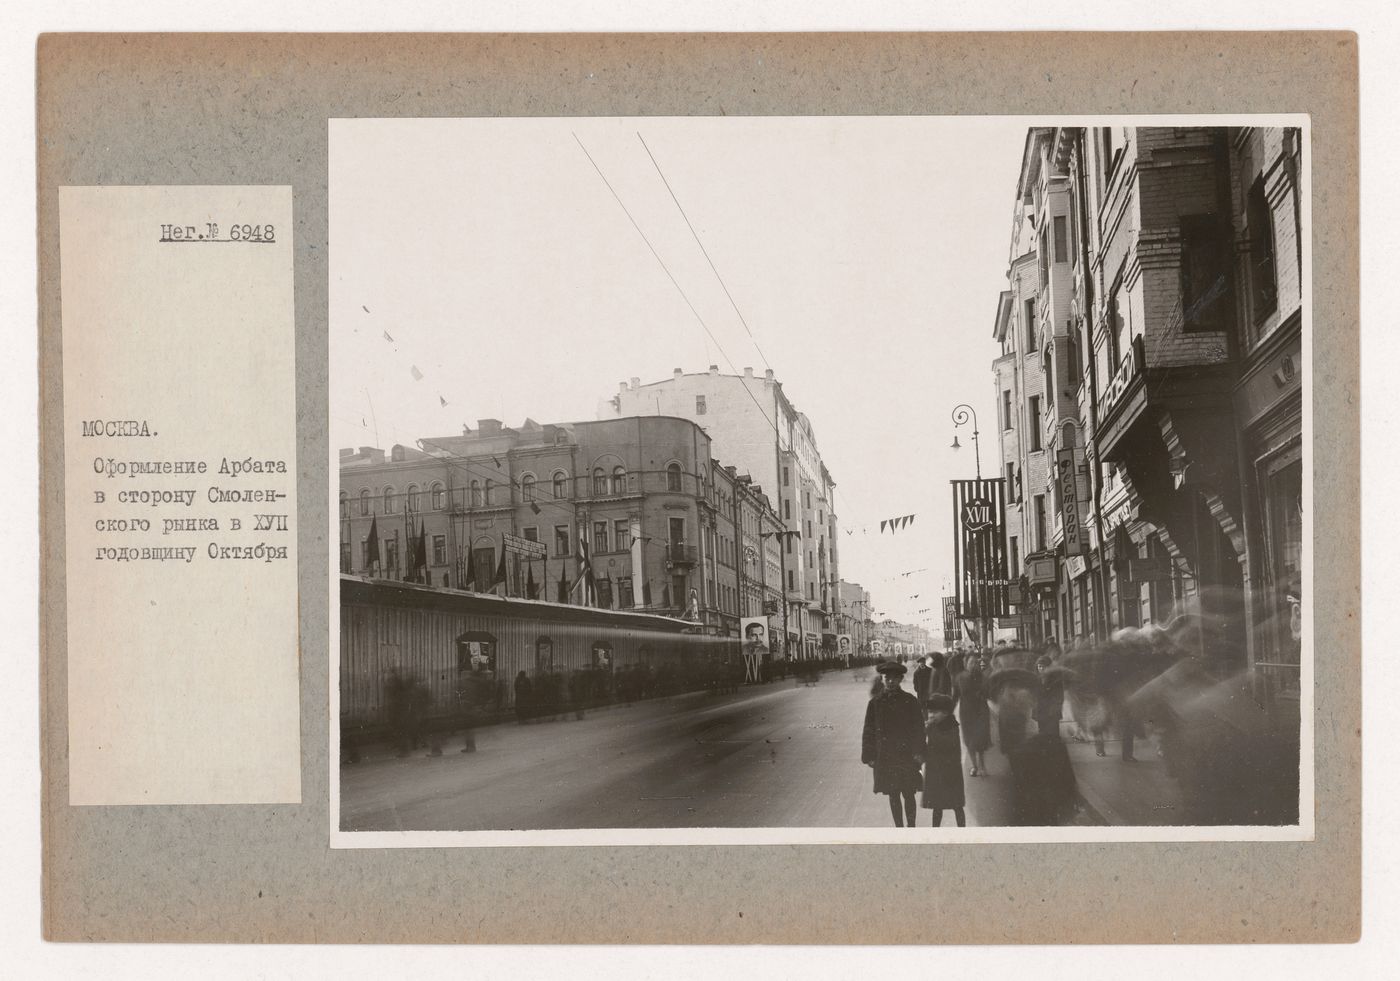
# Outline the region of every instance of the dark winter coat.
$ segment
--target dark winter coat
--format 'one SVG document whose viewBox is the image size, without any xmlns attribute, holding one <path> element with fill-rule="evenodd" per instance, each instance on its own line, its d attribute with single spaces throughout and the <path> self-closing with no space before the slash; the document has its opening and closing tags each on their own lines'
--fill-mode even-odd
<svg viewBox="0 0 1400 981">
<path fill-rule="evenodd" d="M 1057 677 L 1046 680 L 1042 680 L 1036 699 L 1034 718 L 1041 733 L 1058 737 L 1062 716 L 1064 697 L 1064 685 Z"/>
<path fill-rule="evenodd" d="M 924 731 L 921 707 L 914 695 L 901 689 L 884 690 L 871 698 L 867 708 L 862 740 L 862 762 L 874 766 L 873 792 L 883 794 L 917 791 L 921 785 L 920 764 L 924 751 Z"/>
<path fill-rule="evenodd" d="M 965 670 L 954 679 L 955 696 L 958 703 L 958 712 L 964 744 L 971 752 L 982 752 L 991 747 L 990 722 L 990 710 L 987 702 L 983 678 Z"/>
<path fill-rule="evenodd" d="M 915 694 L 920 703 L 926 701 L 929 695 L 932 670 L 927 664 L 922 664 L 912 673 L 912 682 Z"/>
<path fill-rule="evenodd" d="M 950 713 L 940 721 L 930 721 L 926 726 L 926 747 L 923 774 L 922 808 L 939 810 L 965 807 L 959 725 Z"/>
</svg>

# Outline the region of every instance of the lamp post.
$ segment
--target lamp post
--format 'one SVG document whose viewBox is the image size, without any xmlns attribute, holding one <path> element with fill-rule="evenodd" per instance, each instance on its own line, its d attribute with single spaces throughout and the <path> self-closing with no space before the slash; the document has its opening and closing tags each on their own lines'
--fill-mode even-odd
<svg viewBox="0 0 1400 981">
<path fill-rule="evenodd" d="M 955 425 L 955 429 L 967 423 L 970 417 L 973 429 L 971 436 L 974 446 L 977 478 L 980 482 L 980 443 L 978 427 L 975 410 L 967 403 L 957 405 L 952 412 L 952 419 Z M 951 448 L 956 450 L 961 448 L 956 432 Z"/>
<path fill-rule="evenodd" d="M 780 549 L 780 593 L 782 597 L 783 631 L 783 651 L 786 658 L 791 659 L 788 647 L 788 610 L 786 557 L 786 542 L 791 537 L 799 537 L 801 532 L 794 530 L 782 530 L 774 532 L 760 532 L 760 539 L 766 539 L 772 537 L 778 538 Z"/>
</svg>

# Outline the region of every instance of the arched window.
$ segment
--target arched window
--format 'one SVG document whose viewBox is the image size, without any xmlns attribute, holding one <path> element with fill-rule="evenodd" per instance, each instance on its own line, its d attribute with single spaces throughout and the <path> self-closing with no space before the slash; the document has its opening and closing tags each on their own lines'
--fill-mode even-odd
<svg viewBox="0 0 1400 981">
<path fill-rule="evenodd" d="M 367 517 L 370 513 L 370 493 L 366 488 L 360 492 L 360 514 Z"/>
<path fill-rule="evenodd" d="M 479 481 L 473 479 L 470 484 L 471 500 L 472 507 L 480 507 L 483 503 L 482 489 Z"/>
<path fill-rule="evenodd" d="M 568 478 L 565 472 L 557 470 L 553 476 L 553 495 L 555 499 L 563 499 L 568 497 Z"/>
<path fill-rule="evenodd" d="M 609 492 L 609 483 L 604 470 L 600 467 L 593 470 L 593 492 L 595 496 L 606 496 Z"/>
<path fill-rule="evenodd" d="M 485 506 L 491 506 L 493 502 L 494 482 L 490 479 L 486 479 L 484 486 L 484 502 Z"/>
<path fill-rule="evenodd" d="M 612 476 L 613 494 L 618 495 L 625 494 L 627 481 L 626 470 L 621 466 L 614 466 Z"/>
<path fill-rule="evenodd" d="M 431 496 L 430 505 L 433 510 L 443 510 L 445 503 L 445 497 L 444 488 L 441 483 L 433 483 L 431 490 Z"/>
<path fill-rule="evenodd" d="M 670 463 L 667 468 L 667 490 L 673 492 L 681 492 L 681 466 L 677 463 Z"/>
<path fill-rule="evenodd" d="M 393 513 L 395 508 L 395 502 L 394 498 L 395 492 L 392 487 L 386 487 L 384 491 L 384 514 Z"/>
<path fill-rule="evenodd" d="M 339 510 L 341 518 L 348 518 L 350 515 L 348 494 L 342 490 L 339 495 Z"/>
<path fill-rule="evenodd" d="M 530 503 L 536 501 L 536 480 L 533 475 L 527 474 L 521 479 L 521 493 L 523 502 Z"/>
<path fill-rule="evenodd" d="M 407 509 L 411 512 L 417 513 L 420 509 L 420 500 L 419 489 L 416 484 L 411 484 L 407 491 Z"/>
</svg>

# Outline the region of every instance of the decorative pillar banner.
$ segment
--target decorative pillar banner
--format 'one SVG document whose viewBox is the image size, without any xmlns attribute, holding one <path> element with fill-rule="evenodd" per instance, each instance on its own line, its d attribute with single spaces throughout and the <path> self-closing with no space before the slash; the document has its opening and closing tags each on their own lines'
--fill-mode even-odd
<svg viewBox="0 0 1400 981">
<path fill-rule="evenodd" d="M 956 613 L 959 618 L 983 620 L 1010 615 L 1009 601 L 1005 517 L 1006 491 L 1004 478 L 976 480 L 953 480 L 952 484 L 955 560 L 955 595 Z"/>
</svg>

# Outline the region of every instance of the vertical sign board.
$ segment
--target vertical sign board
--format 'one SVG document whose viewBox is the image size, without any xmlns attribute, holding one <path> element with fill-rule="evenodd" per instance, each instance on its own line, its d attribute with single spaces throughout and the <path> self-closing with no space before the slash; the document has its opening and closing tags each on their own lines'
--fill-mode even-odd
<svg viewBox="0 0 1400 981">
<path fill-rule="evenodd" d="M 1056 468 L 1056 478 L 1060 498 L 1064 548 L 1066 555 L 1083 555 L 1086 550 L 1084 528 L 1080 520 L 1077 493 L 1077 472 L 1074 448 L 1061 448 L 1057 453 Z"/>
<path fill-rule="evenodd" d="M 1004 478 L 952 481 L 956 589 L 955 600 L 957 617 L 964 619 L 982 620 L 1010 615 L 1009 601 L 1005 517 L 1006 491 Z"/>
<path fill-rule="evenodd" d="M 955 596 L 944 596 L 943 601 L 943 621 L 944 643 L 946 647 L 954 644 L 958 638 L 957 617 L 957 601 Z"/>
</svg>

